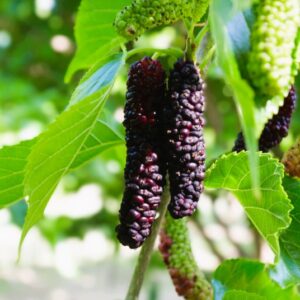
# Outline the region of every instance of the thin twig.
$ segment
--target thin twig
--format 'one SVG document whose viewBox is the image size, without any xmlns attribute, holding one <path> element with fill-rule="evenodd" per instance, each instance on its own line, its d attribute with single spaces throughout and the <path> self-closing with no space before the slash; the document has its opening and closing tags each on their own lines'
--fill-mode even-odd
<svg viewBox="0 0 300 300">
<path fill-rule="evenodd" d="M 235 242 L 230 236 L 230 234 L 228 226 L 215 212 L 214 215 L 214 216 L 218 223 L 224 228 L 225 232 L 227 238 L 235 248 L 237 250 L 239 258 L 240 257 L 248 257 L 249 255 L 244 250 L 241 246 L 241 245 Z"/>
<path fill-rule="evenodd" d="M 201 22 L 203 23 L 198 23 L 193 26 L 197 27 L 203 27 L 207 25 L 207 22 Z"/>
<path fill-rule="evenodd" d="M 139 295 L 143 282 L 145 273 L 148 267 L 153 250 L 155 241 L 165 215 L 170 198 L 169 194 L 166 187 L 160 206 L 159 211 L 159 216 L 153 225 L 151 234 L 149 238 L 145 242 L 143 246 L 139 255 L 137 264 L 131 280 L 127 295 L 125 300 L 138 300 Z"/>
<path fill-rule="evenodd" d="M 261 250 L 262 242 L 261 237 L 259 233 L 253 225 L 252 228 L 251 227 L 254 236 L 255 246 L 255 251 L 254 258 L 258 260 L 260 259 L 261 254 Z"/>
<path fill-rule="evenodd" d="M 202 236 L 205 240 L 208 245 L 213 253 L 218 259 L 221 263 L 224 259 L 225 261 L 225 258 L 220 252 L 213 241 L 209 238 L 205 232 L 203 227 L 199 220 L 198 221 L 196 217 L 192 217 L 190 220 L 198 230 Z"/>
</svg>

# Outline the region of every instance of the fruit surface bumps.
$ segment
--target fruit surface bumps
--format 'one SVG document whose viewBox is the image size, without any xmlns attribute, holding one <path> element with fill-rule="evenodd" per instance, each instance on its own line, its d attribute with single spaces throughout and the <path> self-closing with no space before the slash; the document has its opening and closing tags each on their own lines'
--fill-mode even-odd
<svg viewBox="0 0 300 300">
<path fill-rule="evenodd" d="M 200 76 L 199 71 L 195 64 L 190 61 L 178 60 L 170 74 L 168 86 L 169 90 L 165 105 L 164 114 L 166 138 L 167 142 L 166 148 L 168 168 L 170 183 L 171 200 L 168 208 L 171 215 L 175 218 L 179 218 L 192 215 L 196 208 L 200 195 L 203 190 L 203 183 L 205 172 L 205 147 L 203 135 L 203 128 L 205 121 L 203 116 L 204 106 L 204 83 Z"/>
<path fill-rule="evenodd" d="M 296 106 L 296 102 L 297 98 L 296 93 L 292 86 L 288 95 L 285 99 L 283 105 L 279 109 L 278 113 L 275 115 L 266 123 L 264 128 L 259 139 L 259 151 L 267 152 L 271 149 L 280 144 L 283 138 L 287 136 L 288 134 L 292 116 Z M 233 151 L 239 152 L 246 149 L 244 137 L 242 133 L 239 133 L 237 139 L 233 148 Z"/>
<path fill-rule="evenodd" d="M 174 285 L 179 296 L 183 296 L 186 300 L 207 300 L 212 299 L 212 290 L 209 284 L 205 279 L 203 275 L 198 268 L 193 255 L 185 219 L 174 220 L 169 214 L 167 214 L 163 227 L 160 234 L 160 242 L 159 249 L 167 266 Z"/>
<path fill-rule="evenodd" d="M 121 243 L 132 248 L 138 248 L 150 234 L 152 224 L 155 220 L 156 210 L 160 202 L 164 184 L 165 168 L 163 155 L 161 145 L 162 130 L 161 119 L 161 107 L 165 93 L 165 75 L 161 65 L 159 62 L 146 57 L 132 65 L 128 77 L 125 110 L 124 124 L 126 131 L 126 135 L 127 157 L 124 175 L 125 179 L 125 189 L 119 214 L 120 222 L 116 229 L 118 238 Z"/>
<path fill-rule="evenodd" d="M 180 20 L 196 19 L 196 21 L 202 17 L 206 11 L 210 0 L 137 0 L 133 0 L 131 5 L 127 6 L 119 12 L 115 19 L 114 26 L 119 34 L 129 40 L 134 39 L 142 35 L 145 31 L 159 26 L 172 24 Z"/>
<path fill-rule="evenodd" d="M 293 177 L 297 177 L 300 178 L 300 139 L 298 139 L 298 140 L 294 146 L 291 149 L 286 152 L 284 156 L 282 161 L 285 167 L 285 169 L 286 173 Z"/>
<path fill-rule="evenodd" d="M 248 69 L 252 84 L 260 94 L 270 98 L 276 96 L 284 97 L 288 95 L 289 87 L 293 84 L 294 78 L 293 63 L 293 53 L 296 46 L 296 40 L 297 32 L 300 22 L 300 7 L 299 0 L 261 0 L 255 7 L 256 21 L 253 27 L 251 35 L 251 49 L 248 62 Z"/>
</svg>

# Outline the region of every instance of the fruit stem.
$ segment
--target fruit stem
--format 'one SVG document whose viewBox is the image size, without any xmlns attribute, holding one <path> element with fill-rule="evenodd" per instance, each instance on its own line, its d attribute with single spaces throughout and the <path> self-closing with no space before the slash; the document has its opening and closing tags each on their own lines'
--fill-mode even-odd
<svg viewBox="0 0 300 300">
<path fill-rule="evenodd" d="M 185 58 L 185 59 L 193 61 L 195 60 L 195 51 L 196 49 L 194 41 L 194 24 L 191 22 L 186 21 L 185 24 L 187 32 L 185 33 L 187 34 L 186 39 Z"/>
<path fill-rule="evenodd" d="M 159 216 L 153 225 L 151 234 L 142 247 L 138 259 L 134 272 L 132 276 L 127 295 L 125 300 L 138 300 L 139 295 L 143 282 L 146 270 L 147 270 L 153 250 L 155 242 L 167 210 L 168 205 L 170 200 L 170 196 L 168 191 L 168 187 L 166 187 L 164 192 L 160 206 L 158 210 Z"/>
</svg>

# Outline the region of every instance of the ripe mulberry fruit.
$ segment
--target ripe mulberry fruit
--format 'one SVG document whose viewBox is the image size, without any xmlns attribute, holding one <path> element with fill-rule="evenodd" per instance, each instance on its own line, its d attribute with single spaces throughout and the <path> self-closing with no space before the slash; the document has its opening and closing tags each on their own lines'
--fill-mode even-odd
<svg viewBox="0 0 300 300">
<path fill-rule="evenodd" d="M 286 173 L 293 177 L 297 177 L 300 178 L 300 138 L 296 143 L 291 149 L 286 152 L 282 160 L 283 165 L 284 163 Z"/>
<path fill-rule="evenodd" d="M 208 0 L 165 0 L 134 0 L 131 5 L 125 7 L 123 10 L 119 12 L 115 20 L 114 25 L 119 34 L 129 40 L 137 38 L 147 30 L 160 26 L 174 23 L 180 20 L 191 19 L 199 19 L 203 16 L 207 9 L 209 2 Z"/>
<path fill-rule="evenodd" d="M 259 150 L 264 152 L 268 152 L 272 148 L 280 144 L 283 138 L 287 136 L 289 129 L 292 115 L 295 109 L 296 105 L 296 93 L 293 87 L 290 90 L 289 95 L 285 98 L 283 106 L 280 107 L 278 113 L 271 118 L 266 124 L 263 130 L 259 140 Z M 246 149 L 246 147 L 243 134 L 240 132 L 234 146 L 233 151 L 239 152 Z"/>
<path fill-rule="evenodd" d="M 159 249 L 167 266 L 174 285 L 179 296 L 183 296 L 187 300 L 207 300 L 212 299 L 212 289 L 210 285 L 206 280 L 204 276 L 197 266 L 192 251 L 185 219 L 175 220 L 167 213 L 163 228 L 160 234 L 160 242 Z"/>
<path fill-rule="evenodd" d="M 129 72 L 127 87 L 124 124 L 126 131 L 127 159 L 124 176 L 125 178 L 125 189 L 119 214 L 120 222 L 116 229 L 118 238 L 122 244 L 134 248 L 138 248 L 151 233 L 151 227 L 156 215 L 156 210 L 160 202 L 165 180 L 165 168 L 163 154 L 161 148 L 162 127 L 161 122 L 161 107 L 165 93 L 165 75 L 161 65 L 159 62 L 147 57 L 133 64 Z"/>
<path fill-rule="evenodd" d="M 300 7 L 299 0 L 260 0 L 256 7 L 256 21 L 253 27 L 251 38 L 251 50 L 249 55 L 248 68 L 249 73 L 252 83 L 261 95 L 269 97 L 280 96 L 284 97 L 288 95 L 289 87 L 293 84 L 294 78 L 292 69 L 293 67 L 293 60 L 292 55 L 295 47 L 297 31 L 300 23 Z"/>
<path fill-rule="evenodd" d="M 164 112 L 166 138 L 167 142 L 167 159 L 170 182 L 171 201 L 169 205 L 169 211 L 174 218 L 179 218 L 192 215 L 197 205 L 200 195 L 203 190 L 203 183 L 205 172 L 205 146 L 202 132 L 205 121 L 203 116 L 204 106 L 204 83 L 200 76 L 198 68 L 190 61 L 179 60 L 175 65 L 170 75 L 169 82 L 169 94 L 166 101 Z"/>
</svg>

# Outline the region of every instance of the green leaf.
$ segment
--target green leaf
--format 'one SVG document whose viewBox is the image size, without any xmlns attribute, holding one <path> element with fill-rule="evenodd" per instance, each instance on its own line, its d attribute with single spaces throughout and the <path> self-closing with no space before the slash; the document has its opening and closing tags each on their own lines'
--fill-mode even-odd
<svg viewBox="0 0 300 300">
<path fill-rule="evenodd" d="M 228 299 L 233 300 L 228 297 L 224 297 L 229 290 L 241 290 L 248 293 L 253 293 L 261 297 L 255 298 L 253 294 L 251 299 L 282 300 L 295 300 L 300 299 L 300 297 L 293 288 L 282 289 L 277 283 L 273 281 L 268 275 L 267 267 L 263 264 L 257 261 L 253 261 L 242 259 L 235 260 L 228 260 L 222 263 L 215 272 L 213 276 L 213 284 L 215 300 Z M 236 298 L 239 299 L 248 299 L 246 298 Z"/>
<path fill-rule="evenodd" d="M 232 0 L 233 4 L 235 8 L 235 9 L 239 10 L 243 10 L 247 9 L 256 1 L 258 0 L 246 0 L 242 1 L 238 0 Z"/>
<path fill-rule="evenodd" d="M 267 298 L 261 296 L 254 293 L 249 293 L 244 291 L 232 290 L 225 293 L 224 296 L 223 300 L 266 300 Z"/>
<path fill-rule="evenodd" d="M 32 146 L 36 143 L 37 139 L 22 142 L 16 145 L 3 147 L 0 151 L 0 162 L 2 167 L 0 169 L 0 209 L 11 205 L 20 200 L 25 198 L 27 195 L 24 190 L 24 185 L 25 169 Z M 73 170 L 81 166 L 102 152 L 112 147 L 120 145 L 124 143 L 124 137 L 110 128 L 110 125 L 104 122 L 101 115 L 91 133 L 75 160 L 72 164 L 70 170 Z"/>
<path fill-rule="evenodd" d="M 124 137 L 119 134 L 112 129 L 108 123 L 107 125 L 101 116 L 97 121 L 91 133 L 86 140 L 84 144 L 76 158 L 71 165 L 70 169 L 74 169 L 79 167 L 100 153 L 110 148 L 124 143 Z"/>
<path fill-rule="evenodd" d="M 70 65 L 66 74 L 65 80 L 68 82 L 76 71 L 91 67 L 94 63 L 119 51 L 120 43 L 124 42 L 124 39 L 118 36 L 113 26 L 113 23 L 117 12 L 131 2 L 127 0 L 101 1 L 95 0 L 82 0 L 76 20 L 75 30 L 75 34 L 77 45 L 77 52 Z"/>
<path fill-rule="evenodd" d="M 70 101 L 70 105 L 72 105 L 87 97 L 91 95 L 105 86 L 109 84 L 114 76 L 120 67 L 120 61 L 123 54 L 119 53 L 119 54 L 114 55 L 101 60 L 89 70 L 86 74 L 82 79 L 73 94 Z"/>
<path fill-rule="evenodd" d="M 246 21 L 243 13 L 239 11 L 233 17 L 228 23 L 228 32 L 235 56 L 237 60 L 238 66 L 239 64 L 239 69 L 244 78 L 244 74 L 248 74 L 246 69 L 248 53 L 250 49 L 250 31 Z"/>
<path fill-rule="evenodd" d="M 36 143 L 33 147 L 28 159 L 25 177 L 25 192 L 29 194 L 28 210 L 22 234 L 20 245 L 21 245 L 27 233 L 33 225 L 37 223 L 42 217 L 46 206 L 51 196 L 60 180 L 70 169 L 77 158 L 84 145 L 87 141 L 96 125 L 101 112 L 106 100 L 109 95 L 115 79 L 118 72 L 116 71 L 109 84 L 70 107 L 58 117 L 56 121 L 49 126 L 48 130 L 41 135 Z M 124 65 L 124 58 L 119 60 L 119 69 Z"/>
<path fill-rule="evenodd" d="M 26 197 L 27 195 L 24 190 L 24 184 L 25 168 L 28 156 L 33 146 L 37 141 L 38 137 L 36 139 L 12 146 L 0 149 L 0 161 L 3 166 L 2 171 L 0 168 L 0 208 L 8 206 Z M 103 151 L 109 148 L 123 143 L 124 139 L 122 135 L 114 131 L 109 124 L 105 123 L 103 114 L 97 120 L 95 126 L 75 160 L 72 164 L 71 169 L 77 168 Z M 80 84 L 74 92 L 71 101 L 72 105 L 96 92 L 110 83 L 111 80 L 117 72 L 123 60 L 120 53 L 112 57 L 112 61 L 103 60 L 96 64 L 83 78 Z M 105 62 L 106 64 L 102 66 Z"/>
<path fill-rule="evenodd" d="M 216 45 L 216 60 L 223 73 L 223 77 L 226 83 L 231 89 L 237 107 L 247 146 L 251 173 L 252 184 L 255 189 L 258 188 L 260 179 L 257 169 L 258 164 L 257 145 L 256 135 L 258 130 L 255 118 L 255 114 L 254 93 L 246 81 L 242 79 L 234 53 L 233 43 L 229 35 L 229 29 L 228 27 L 236 12 L 231 1 L 229 0 L 212 0 L 210 10 L 210 15 L 209 19 L 211 28 L 212 35 Z"/>
<path fill-rule="evenodd" d="M 277 282 L 283 286 L 288 286 L 292 284 L 299 283 L 300 279 L 300 180 L 286 176 L 283 181 L 283 185 L 286 192 L 294 207 L 291 213 L 292 222 L 288 228 L 281 234 L 280 239 L 280 247 L 281 251 L 280 260 L 278 264 L 270 271 L 271 275 Z"/>
<path fill-rule="evenodd" d="M 22 228 L 24 224 L 27 211 L 28 208 L 25 200 L 22 200 L 9 207 L 9 210 L 11 215 L 11 219 L 12 223 L 16 225 L 20 228 Z"/>
<path fill-rule="evenodd" d="M 279 235 L 282 230 L 288 227 L 291 221 L 289 214 L 292 207 L 288 198 L 282 186 L 282 179 L 284 175 L 284 169 L 281 163 L 268 154 L 259 153 L 259 161 L 257 170 L 261 179 L 259 188 L 261 195 L 260 200 L 255 197 L 253 188 L 251 185 L 251 179 L 249 166 L 247 162 L 247 153 L 244 151 L 239 153 L 231 153 L 220 158 L 209 168 L 206 175 L 205 186 L 208 188 L 223 188 L 233 193 L 238 199 L 244 208 L 246 213 L 259 232 L 268 243 L 277 256 L 279 253 Z"/>
<path fill-rule="evenodd" d="M 29 140 L 16 145 L 12 146 L 3 147 L 0 151 L 0 209 L 6 206 L 24 198 L 24 181 L 25 169 L 27 162 L 27 158 L 31 150 L 32 145 L 35 143 L 35 140 Z"/>
</svg>

